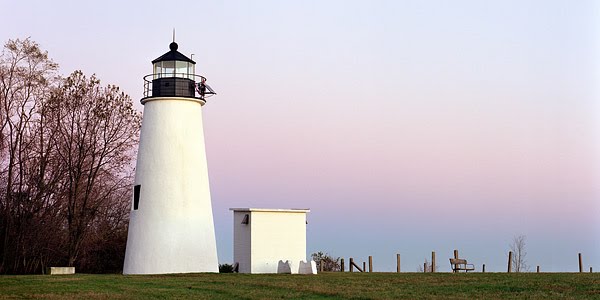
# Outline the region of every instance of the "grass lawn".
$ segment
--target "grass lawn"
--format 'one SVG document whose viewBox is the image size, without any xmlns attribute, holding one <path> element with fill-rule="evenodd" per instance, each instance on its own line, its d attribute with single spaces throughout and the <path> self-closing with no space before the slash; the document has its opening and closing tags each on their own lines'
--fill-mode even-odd
<svg viewBox="0 0 600 300">
<path fill-rule="evenodd" d="M 328 298 L 373 299 L 423 298 L 454 299 L 526 298 L 531 299 L 562 298 L 596 298 L 600 299 L 600 273 L 523 273 L 519 274 L 493 273 L 471 273 L 467 274 L 437 273 L 324 273 L 316 275 L 258 275 L 236 274 L 200 274 L 137 276 L 80 274 L 56 276 L 40 275 L 14 276 L 0 276 L 0 299 L 19 299 L 24 298 L 57 299 L 161 299 L 169 298 L 192 299 L 319 299 Z"/>
</svg>

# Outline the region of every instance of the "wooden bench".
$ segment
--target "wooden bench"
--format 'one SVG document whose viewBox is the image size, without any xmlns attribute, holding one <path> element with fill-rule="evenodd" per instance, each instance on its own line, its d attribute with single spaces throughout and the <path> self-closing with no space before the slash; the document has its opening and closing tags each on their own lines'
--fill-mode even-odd
<svg viewBox="0 0 600 300">
<path fill-rule="evenodd" d="M 466 272 L 475 270 L 474 269 L 474 265 L 472 264 L 468 264 L 466 259 L 456 259 L 450 258 L 451 267 L 453 271 L 453 272 L 464 271 Z"/>
</svg>

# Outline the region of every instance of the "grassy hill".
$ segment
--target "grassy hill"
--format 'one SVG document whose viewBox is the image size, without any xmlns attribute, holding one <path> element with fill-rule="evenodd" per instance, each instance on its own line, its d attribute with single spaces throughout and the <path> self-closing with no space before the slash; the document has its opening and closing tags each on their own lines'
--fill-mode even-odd
<svg viewBox="0 0 600 300">
<path fill-rule="evenodd" d="M 98 275 L 83 274 L 63 276 L 32 275 L 24 276 L 0 276 L 0 299 L 38 298 L 43 299 L 186 299 L 322 299 L 328 298 L 365 299 L 431 298 L 436 299 L 495 299 L 526 298 L 530 299 L 565 298 L 600 298 L 600 274 L 584 273 L 523 273 L 519 274 L 493 273 L 472 273 L 468 274 L 436 273 L 324 273 L 317 275 L 258 275 L 236 274 L 197 274 L 144 276 Z"/>
</svg>

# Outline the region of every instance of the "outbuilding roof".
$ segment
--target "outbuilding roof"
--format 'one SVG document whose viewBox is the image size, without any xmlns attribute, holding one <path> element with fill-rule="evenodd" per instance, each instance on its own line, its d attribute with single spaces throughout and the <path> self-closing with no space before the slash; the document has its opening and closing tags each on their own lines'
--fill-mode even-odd
<svg viewBox="0 0 600 300">
<path fill-rule="evenodd" d="M 280 212 L 301 213 L 305 213 L 310 212 L 310 209 L 306 208 L 307 209 L 299 209 L 295 208 L 287 209 L 279 209 L 259 208 L 230 208 L 231 211 L 238 212 Z"/>
</svg>

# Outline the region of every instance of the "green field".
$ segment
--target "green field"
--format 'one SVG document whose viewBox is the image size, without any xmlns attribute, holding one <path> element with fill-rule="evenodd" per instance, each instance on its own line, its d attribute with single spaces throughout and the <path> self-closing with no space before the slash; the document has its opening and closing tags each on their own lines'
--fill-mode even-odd
<svg viewBox="0 0 600 300">
<path fill-rule="evenodd" d="M 167 298 L 218 299 L 322 299 L 326 298 L 371 299 L 423 298 L 454 299 L 526 298 L 531 299 L 560 298 L 596 298 L 600 299 L 600 274 L 582 273 L 523 273 L 519 274 L 487 273 L 454 274 L 450 273 L 325 273 L 317 275 L 257 275 L 235 274 L 201 274 L 145 276 L 95 275 L 84 274 L 55 276 L 41 275 L 15 276 L 0 276 L 0 299 L 36 298 L 41 299 L 163 299 Z"/>
</svg>

